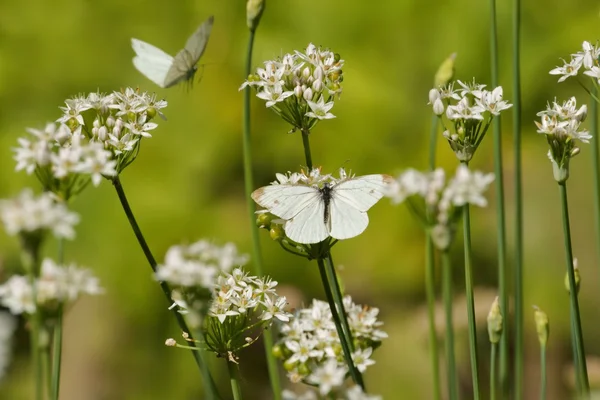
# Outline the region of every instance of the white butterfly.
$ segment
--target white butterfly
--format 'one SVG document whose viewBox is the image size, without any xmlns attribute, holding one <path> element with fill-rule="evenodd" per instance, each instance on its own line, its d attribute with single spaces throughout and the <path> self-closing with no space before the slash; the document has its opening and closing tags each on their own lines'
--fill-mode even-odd
<svg viewBox="0 0 600 400">
<path fill-rule="evenodd" d="M 284 183 L 267 186 L 258 189 L 251 194 L 255 202 L 276 216 L 286 221 L 284 228 L 287 237 L 298 243 L 309 244 L 318 243 L 329 237 L 336 239 L 346 239 L 354 237 L 362 233 L 368 225 L 368 216 L 366 212 L 383 197 L 387 190 L 388 185 L 394 181 L 390 175 L 375 174 L 345 179 L 341 179 L 337 184 L 326 182 L 320 186 Z"/>
<path fill-rule="evenodd" d="M 149 79 L 161 87 L 166 88 L 173 86 L 182 81 L 186 81 L 192 79 L 197 70 L 196 65 L 204 52 L 211 32 L 214 18 L 211 15 L 207 20 L 203 22 L 193 34 L 188 39 L 184 48 L 178 52 L 174 58 L 155 46 L 134 38 L 131 39 L 132 45 L 136 55 L 133 59 L 134 66 Z"/>
</svg>

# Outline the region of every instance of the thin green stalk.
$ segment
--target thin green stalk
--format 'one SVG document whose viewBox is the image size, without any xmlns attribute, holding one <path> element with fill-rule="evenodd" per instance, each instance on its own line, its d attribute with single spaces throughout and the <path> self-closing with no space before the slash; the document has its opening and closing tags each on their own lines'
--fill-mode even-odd
<svg viewBox="0 0 600 400">
<path fill-rule="evenodd" d="M 498 344 L 496 343 L 491 343 L 490 367 L 490 400 L 495 400 L 496 396 L 496 371 Z"/>
<path fill-rule="evenodd" d="M 443 301 L 444 301 L 446 333 L 445 338 L 445 349 L 447 365 L 447 375 L 449 400 L 458 400 L 458 392 L 454 343 L 453 312 L 453 299 L 452 268 L 449 250 L 442 251 L 442 270 L 443 292 Z"/>
<path fill-rule="evenodd" d="M 500 118 L 498 115 L 493 122 L 494 150 L 494 165 L 496 192 L 497 236 L 498 276 L 499 301 L 502 315 L 508 316 L 508 298 L 506 281 L 507 277 L 505 256 L 506 252 L 506 230 L 504 196 L 503 170 L 502 151 L 502 142 Z M 496 7 L 495 0 L 490 0 L 490 15 L 491 13 L 490 34 L 491 64 L 491 83 L 494 88 L 498 86 L 498 51 L 497 36 Z M 500 386 L 502 393 L 502 397 L 507 397 L 508 389 L 508 334 L 502 334 L 500 341 Z M 505 318 L 503 332 L 509 332 L 508 322 L 509 318 Z"/>
<path fill-rule="evenodd" d="M 263 264 L 258 227 L 256 225 L 255 204 L 250 195 L 254 189 L 252 149 L 251 144 L 250 102 L 250 87 L 245 87 L 244 92 L 243 121 L 243 153 L 244 171 L 245 191 L 248 207 L 248 213 L 250 222 L 253 254 L 255 272 L 257 276 L 263 276 Z M 274 340 L 272 330 L 266 330 L 263 335 L 263 339 L 266 357 L 269 376 L 274 400 L 280 400 L 282 391 L 280 378 L 276 360 L 273 353 Z M 252 56 L 255 33 L 251 29 L 249 38 L 246 59 L 246 76 L 250 75 L 252 66 Z"/>
<path fill-rule="evenodd" d="M 571 334 L 571 343 L 573 355 L 573 365 L 577 368 L 579 364 L 577 354 L 575 349 L 577 348 L 576 340 L 575 336 Z M 577 393 L 581 393 L 583 389 L 583 381 L 581 378 L 581 374 L 577 372 L 576 368 L 575 378 L 575 386 Z M 571 315 L 570 322 L 570 326 L 571 332 L 574 332 L 576 328 L 575 327 L 574 319 Z"/>
<path fill-rule="evenodd" d="M 232 390 L 233 398 L 235 400 L 242 400 L 242 393 L 240 384 L 239 379 L 238 364 L 231 361 L 227 360 L 227 365 L 230 378 L 230 382 Z"/>
<path fill-rule="evenodd" d="M 111 179 L 114 186 L 122 206 L 138 242 L 153 272 L 157 270 L 157 263 L 149 248 L 147 243 L 136 220 L 118 176 Z M 216 386 L 200 351 L 196 348 L 196 350 L 191 350 L 192 354 L 204 380 L 204 388 L 206 399 L 216 399 L 220 398 Z M 174 308 L 172 310 L 181 331 L 189 335 L 189 342 L 190 347 L 196 347 L 192 335 L 182 315 Z M 159 281 L 159 284 L 168 303 L 172 305 L 171 290 L 167 282 Z"/>
<path fill-rule="evenodd" d="M 472 377 L 474 400 L 479 400 L 479 387 L 478 372 L 477 349 L 476 323 L 475 316 L 473 285 L 473 276 L 471 254 L 472 256 L 471 243 L 470 220 L 470 214 L 469 205 L 465 204 L 463 212 L 464 255 L 465 269 L 465 287 L 467 304 L 468 324 L 471 369 Z"/>
<path fill-rule="evenodd" d="M 432 117 L 430 134 L 429 147 L 429 169 L 433 171 L 436 167 L 436 160 L 437 138 L 437 130 L 439 119 L 438 115 L 433 115 Z"/>
<path fill-rule="evenodd" d="M 576 285 L 571 240 L 566 182 L 559 183 L 562 210 L 562 214 L 564 234 L 564 242 L 566 254 L 567 269 L 570 291 L 569 289 L 571 316 L 573 323 L 572 335 L 575 339 L 575 345 L 574 354 L 576 357 L 576 363 L 577 378 L 580 379 L 583 385 L 580 392 L 585 398 L 589 397 L 589 386 L 582 329 Z"/>
<path fill-rule="evenodd" d="M 513 393 L 515 400 L 522 400 L 523 394 L 524 335 L 523 276 L 523 210 L 522 177 L 521 132 L 521 93 L 520 70 L 520 31 L 521 11 L 520 0 L 513 0 L 513 7 L 513 122 L 515 170 L 515 258 L 514 281 L 514 313 L 515 317 L 514 360 L 514 389 Z M 503 338 L 509 336 L 505 334 Z M 508 333 L 505 327 L 504 331 Z"/>
<path fill-rule="evenodd" d="M 317 261 L 324 290 L 332 313 L 332 315 L 340 341 L 346 363 L 348 366 L 350 375 L 354 381 L 364 389 L 364 383 L 361 374 L 355 366 L 352 359 L 351 349 L 346 339 L 346 336 L 340 320 L 339 310 L 344 311 L 343 305 L 339 309 L 334 299 L 330 283 L 324 261 L 322 258 L 317 258 Z"/>
<path fill-rule="evenodd" d="M 331 289 L 334 300 L 339 310 L 340 320 L 343 329 L 346 335 L 346 340 L 352 353 L 355 349 L 353 336 L 349 325 L 345 308 L 343 305 L 343 298 L 341 289 L 333 261 L 331 251 L 325 260 L 324 260 L 327 271 Z"/>
<path fill-rule="evenodd" d="M 598 102 L 594 99 L 598 97 L 598 92 L 597 87 L 595 84 L 591 91 L 590 108 L 589 116 L 590 124 L 590 134 L 597 140 L 594 140 L 591 146 L 592 158 L 593 165 L 594 193 L 595 217 L 597 248 L 600 252 L 600 158 L 598 146 Z"/>
<path fill-rule="evenodd" d="M 63 320 L 63 307 L 60 307 L 58 311 L 52 336 L 53 337 L 52 352 L 51 385 L 50 399 L 54 400 L 59 400 L 61 367 L 62 355 Z M 62 237 L 58 242 L 58 250 L 57 263 L 61 266 L 64 262 L 64 253 L 65 241 Z"/>
<path fill-rule="evenodd" d="M 312 159 L 309 140 L 310 131 L 303 131 L 305 130 L 301 131 L 301 132 L 306 161 L 309 172 L 313 167 Z"/>
<path fill-rule="evenodd" d="M 41 355 L 42 373 L 44 377 L 48 396 L 51 397 L 52 395 L 52 384 L 51 367 L 50 346 L 45 346 L 40 351 Z"/>
<path fill-rule="evenodd" d="M 440 374 L 439 367 L 439 349 L 435 324 L 435 268 L 434 247 L 430 232 L 426 232 L 425 276 L 426 296 L 428 305 L 429 339 L 430 351 L 429 353 L 433 376 L 433 389 L 434 399 L 438 400 L 441 399 Z"/>
<path fill-rule="evenodd" d="M 541 344 L 540 349 L 540 366 L 541 370 L 540 393 L 540 400 L 545 400 L 546 398 L 547 375 L 546 366 L 546 346 Z"/>
</svg>

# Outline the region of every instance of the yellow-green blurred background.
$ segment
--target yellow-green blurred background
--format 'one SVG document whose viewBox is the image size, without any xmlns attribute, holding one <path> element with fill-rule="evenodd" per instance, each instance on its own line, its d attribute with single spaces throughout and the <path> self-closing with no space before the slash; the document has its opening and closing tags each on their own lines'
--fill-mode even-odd
<svg viewBox="0 0 600 400">
<path fill-rule="evenodd" d="M 58 117 L 63 100 L 80 92 L 110 91 L 129 86 L 156 92 L 170 102 L 165 112 L 168 117 L 143 145 L 138 160 L 123 173 L 122 181 L 148 242 L 159 260 L 171 244 L 203 238 L 235 242 L 244 253 L 252 250 L 243 187 L 241 128 L 243 66 L 248 35 L 244 1 L 202 0 L 151 1 L 1 0 L 0 9 L 0 198 L 11 197 L 28 185 L 37 189 L 35 178 L 14 171 L 11 149 L 27 127 L 39 127 Z M 254 65 L 313 43 L 331 48 L 346 60 L 343 96 L 333 110 L 337 118 L 318 125 L 311 137 L 314 162 L 331 173 L 344 164 L 358 174 L 398 172 L 407 167 L 426 168 L 431 112 L 426 100 L 436 68 L 450 53 L 457 52 L 457 78 L 489 83 L 489 14 L 487 2 L 475 1 L 269 1 L 256 37 Z M 106 181 L 98 189 L 88 188 L 72 205 L 82 218 L 75 241 L 67 245 L 67 259 L 94 269 L 106 290 L 105 296 L 81 299 L 66 315 L 62 400 L 144 399 L 196 399 L 202 396 L 200 379 L 189 352 L 164 347 L 164 339 L 179 334 L 111 186 Z M 581 103 L 589 98 L 575 82 L 559 83 L 547 72 L 581 47 L 581 41 L 598 39 L 600 5 L 595 1 L 536 1 L 523 2 L 522 40 L 525 233 L 526 398 L 537 398 L 539 370 L 538 353 L 531 304 L 539 305 L 550 317 L 549 392 L 553 399 L 568 399 L 570 352 L 568 329 L 568 299 L 562 283 L 565 272 L 558 190 L 552 178 L 545 139 L 534 131 L 535 114 L 556 96 L 560 101 L 576 94 Z M 370 211 L 370 228 L 359 237 L 337 244 L 334 254 L 349 294 L 359 303 L 379 307 L 389 337 L 375 355 L 376 364 L 365 374 L 369 391 L 391 399 L 429 399 L 432 392 L 424 303 L 423 234 L 407 210 L 384 200 Z M 573 160 L 569 188 L 574 250 L 583 279 L 580 295 L 587 354 L 600 355 L 598 308 L 600 275 L 594 217 L 590 147 L 583 144 L 582 154 Z M 197 25 L 213 13 L 216 20 L 203 62 L 202 78 L 190 92 L 181 86 L 163 91 L 144 77 L 132 66 L 131 37 L 143 39 L 174 55 Z M 252 120 L 256 186 L 273 181 L 274 173 L 298 169 L 304 162 L 300 137 L 253 96 Z M 496 223 L 493 200 L 487 209 L 472 212 L 477 310 L 479 314 L 480 370 L 483 387 L 487 387 L 489 352 L 484 320 L 496 290 Z M 323 298 L 315 263 L 286 254 L 261 231 L 266 269 L 297 302 L 307 303 L 314 297 Z M 26 333 L 21 325 L 15 343 L 14 361 L 0 387 L 0 399 L 30 399 L 32 394 Z M 461 240 L 455 246 L 457 349 L 463 398 L 469 398 L 470 378 L 464 307 Z M 262 350 L 258 345 L 239 354 L 246 399 L 270 399 Z M 511 2 L 498 2 L 500 76 L 506 99 L 511 100 Z M 514 261 L 512 111 L 503 116 L 505 171 L 508 224 L 508 265 Z M 0 260 L 4 275 L 18 267 L 18 241 L 0 232 Z M 487 172 L 493 169 L 491 133 L 474 159 L 472 165 Z M 457 164 L 446 143 L 440 140 L 439 161 L 451 173 Z M 213 368 L 226 399 L 230 393 L 222 359 Z M 56 243 L 48 241 L 45 254 L 55 256 Z"/>
</svg>

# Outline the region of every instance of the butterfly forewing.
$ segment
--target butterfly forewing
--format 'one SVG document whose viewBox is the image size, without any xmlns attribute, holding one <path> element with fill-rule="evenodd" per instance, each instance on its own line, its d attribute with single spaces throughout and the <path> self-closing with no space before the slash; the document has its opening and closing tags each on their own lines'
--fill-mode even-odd
<svg viewBox="0 0 600 400">
<path fill-rule="evenodd" d="M 164 80 L 164 87 L 167 88 L 172 86 L 184 80 L 192 78 L 196 71 L 195 63 L 186 49 L 182 49 L 174 58 L 171 66 L 168 71 Z"/>
<path fill-rule="evenodd" d="M 199 27 L 188 39 L 184 48 L 190 55 L 194 65 L 199 61 L 205 50 L 212 28 L 214 20 L 214 16 L 210 16 L 206 21 L 202 23 Z"/>
<path fill-rule="evenodd" d="M 338 198 L 342 198 L 349 204 L 358 210 L 365 212 L 378 202 L 383 196 L 389 184 L 393 183 L 393 179 L 390 175 L 375 174 L 373 175 L 367 175 L 349 179 L 342 182 L 334 186 L 332 197 L 332 202 Z"/>
<path fill-rule="evenodd" d="M 279 185 L 272 185 L 260 188 L 252 193 L 252 198 L 261 206 L 267 209 L 273 214 L 283 219 L 287 220 L 293 217 L 309 206 L 314 206 L 314 201 L 321 201 L 320 192 L 315 188 L 310 186 L 281 184 Z"/>
</svg>

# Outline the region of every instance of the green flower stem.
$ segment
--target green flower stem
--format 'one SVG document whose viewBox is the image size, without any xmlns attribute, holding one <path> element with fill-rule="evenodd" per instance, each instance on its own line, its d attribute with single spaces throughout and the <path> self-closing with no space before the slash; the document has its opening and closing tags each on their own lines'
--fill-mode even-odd
<svg viewBox="0 0 600 400">
<path fill-rule="evenodd" d="M 502 148 L 502 135 L 501 130 L 500 117 L 496 116 L 493 122 L 494 152 L 494 165 L 496 192 L 497 230 L 498 283 L 499 296 L 501 312 L 504 315 L 508 315 L 508 297 L 506 281 L 507 277 L 505 256 L 506 254 L 506 232 L 503 173 Z M 497 87 L 499 82 L 498 75 L 498 49 L 497 38 L 496 5 L 495 0 L 490 0 L 491 28 L 490 36 L 491 60 L 491 82 L 493 88 Z M 500 340 L 500 387 L 502 394 L 502 398 L 507 397 L 508 391 L 508 334 L 502 334 Z M 508 318 L 506 318 L 504 323 L 503 332 L 509 332 L 508 322 Z"/>
<path fill-rule="evenodd" d="M 135 218 L 119 178 L 118 175 L 111 180 L 114 186 L 122 206 L 134 233 L 143 252 L 153 272 L 157 270 L 157 263 L 151 252 Z M 216 399 L 220 398 L 215 384 L 199 349 L 192 350 L 192 354 L 204 380 L 204 387 L 206 399 Z M 174 315 L 181 331 L 187 333 L 189 336 L 190 347 L 195 347 L 192 335 L 182 315 L 174 308 L 171 310 Z M 159 284 L 170 306 L 172 302 L 171 291 L 168 283 L 159 280 Z"/>
<path fill-rule="evenodd" d="M 576 358 L 576 363 L 577 379 L 580 379 L 582 383 L 580 394 L 587 398 L 590 391 L 587 370 L 583 337 L 575 278 L 571 240 L 567 193 L 566 183 L 562 181 L 559 185 L 562 209 L 562 214 L 564 234 L 564 242 L 566 254 L 567 269 L 570 291 L 569 290 L 572 324 L 572 334 L 575 343 L 574 354 Z"/>
<path fill-rule="evenodd" d="M 541 344 L 540 349 L 540 365 L 541 369 L 540 386 L 540 400 L 545 400 L 546 398 L 547 375 L 546 360 L 546 346 Z"/>
<path fill-rule="evenodd" d="M 306 165 L 309 170 L 308 173 L 313 167 L 309 140 L 310 131 L 308 130 L 302 130 L 301 132 L 306 161 L 307 165 Z"/>
<path fill-rule="evenodd" d="M 600 252 L 600 158 L 598 146 L 598 103 L 595 99 L 598 95 L 597 85 L 594 85 L 591 91 L 591 95 L 589 112 L 590 126 L 590 133 L 594 139 L 596 138 L 591 145 L 593 167 L 594 191 L 595 219 L 596 230 L 597 248 Z"/>
<path fill-rule="evenodd" d="M 435 324 L 435 266 L 434 247 L 430 232 L 426 232 L 425 277 L 425 285 L 428 311 L 430 356 L 430 360 L 432 368 L 433 378 L 433 389 L 434 399 L 438 400 L 441 399 L 439 360 L 439 349 Z"/>
<path fill-rule="evenodd" d="M 235 400 L 241 400 L 242 398 L 241 385 L 240 387 L 239 377 L 238 364 L 231 361 L 227 360 L 227 365 L 230 378 L 230 382 L 232 390 L 233 398 Z"/>
<path fill-rule="evenodd" d="M 42 362 L 42 357 L 40 344 L 41 324 L 41 317 L 37 305 L 35 312 L 29 316 L 32 365 L 34 371 L 35 391 L 35 400 L 43 400 L 44 377 L 43 373 L 44 369 Z M 22 262 L 24 268 L 28 275 L 30 284 L 32 288 L 32 295 L 33 299 L 37 299 L 37 287 L 36 283 L 39 260 L 39 249 L 41 242 L 36 240 L 30 242 L 26 239 L 23 239 Z"/>
<path fill-rule="evenodd" d="M 578 363 L 578 358 L 575 350 L 577 347 L 575 335 L 571 335 L 571 342 L 573 354 L 573 364 L 577 369 Z M 580 393 L 582 392 L 583 384 L 581 377 L 581 374 L 577 373 L 576 369 L 575 378 L 575 387 L 577 392 Z M 571 315 L 570 322 L 570 326 L 571 332 L 575 332 L 575 324 L 574 319 Z"/>
<path fill-rule="evenodd" d="M 430 134 L 429 147 L 429 169 L 433 171 L 436 167 L 436 160 L 437 138 L 437 134 L 439 118 L 437 115 L 433 115 L 432 117 Z"/>
<path fill-rule="evenodd" d="M 54 400 L 59 400 L 61 367 L 62 353 L 63 319 L 63 307 L 61 306 L 58 310 L 52 336 L 53 337 L 52 352 L 51 385 L 50 399 Z M 58 242 L 58 250 L 57 263 L 61 266 L 64 262 L 64 253 L 65 241 L 62 237 Z"/>
<path fill-rule="evenodd" d="M 50 397 L 52 396 L 52 385 L 51 366 L 52 360 L 51 362 L 50 350 L 50 346 L 43 346 L 40 352 L 41 362 L 43 371 L 42 373 L 46 381 L 45 384 L 46 384 L 47 392 Z"/>
<path fill-rule="evenodd" d="M 449 400 L 458 400 L 458 392 L 455 355 L 454 342 L 453 311 L 452 266 L 449 250 L 442 251 L 442 270 L 443 292 L 443 297 L 445 312 L 445 324 L 446 326 L 445 347 L 447 366 L 447 373 Z"/>
<path fill-rule="evenodd" d="M 328 256 L 325 260 L 325 267 L 326 265 L 329 281 L 331 282 L 330 286 L 332 290 L 333 297 L 338 309 L 341 310 L 339 313 L 341 321 L 342 327 L 346 335 L 346 339 L 349 347 L 352 352 L 355 350 L 354 341 L 352 333 L 349 325 L 345 308 L 343 305 L 343 297 L 339 281 L 335 270 L 331 252 L 329 252 Z"/>
<path fill-rule="evenodd" d="M 514 316 L 515 320 L 514 339 L 514 386 L 513 393 L 515 400 L 523 400 L 523 374 L 524 352 L 523 281 L 523 210 L 522 177 L 521 134 L 521 93 L 520 70 L 520 21 L 521 11 L 520 0 L 513 0 L 513 7 L 513 131 L 515 174 L 515 256 L 514 279 Z M 508 332 L 505 327 L 504 332 Z M 502 336 L 507 337 L 507 333 Z"/>
<path fill-rule="evenodd" d="M 466 204 L 463 209 L 463 223 L 464 245 L 465 282 L 465 286 L 467 305 L 469 342 L 470 352 L 470 358 L 472 378 L 474 400 L 479 400 L 479 385 L 478 372 L 477 349 L 476 321 L 475 316 L 473 285 L 472 257 L 470 223 L 470 213 L 469 204 Z M 468 166 L 467 162 L 462 164 Z"/>
<path fill-rule="evenodd" d="M 491 343 L 490 367 L 490 400 L 496 400 L 496 368 L 497 360 L 498 343 Z"/>
<path fill-rule="evenodd" d="M 361 374 L 355 366 L 352 359 L 351 350 L 340 319 L 338 311 L 345 312 L 343 304 L 337 305 L 335 301 L 331 288 L 330 279 L 328 279 L 328 275 L 323 258 L 317 258 L 317 261 L 323 286 L 332 314 L 332 315 L 340 341 L 346 363 L 348 366 L 350 375 L 356 384 L 360 385 L 364 389 L 364 383 Z"/>
<path fill-rule="evenodd" d="M 245 192 L 248 205 L 248 209 L 251 231 L 252 244 L 255 272 L 257 276 L 263 276 L 263 263 L 258 228 L 255 223 L 256 219 L 255 210 L 256 212 L 255 204 L 251 196 L 254 189 L 254 183 L 252 166 L 253 164 L 252 156 L 250 120 L 250 87 L 245 87 L 244 92 L 243 123 L 243 154 L 244 170 Z M 276 360 L 273 353 L 274 340 L 272 330 L 265 330 L 263 336 L 266 357 L 269 376 L 274 398 L 274 400 L 280 400 L 282 391 L 279 373 Z M 252 66 L 252 60 L 253 46 L 255 33 L 251 29 L 248 44 L 246 62 L 246 76 L 250 75 Z"/>
</svg>

